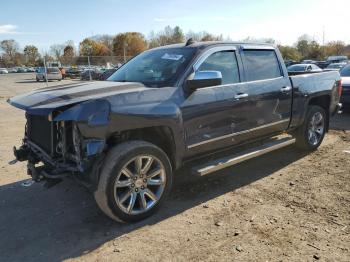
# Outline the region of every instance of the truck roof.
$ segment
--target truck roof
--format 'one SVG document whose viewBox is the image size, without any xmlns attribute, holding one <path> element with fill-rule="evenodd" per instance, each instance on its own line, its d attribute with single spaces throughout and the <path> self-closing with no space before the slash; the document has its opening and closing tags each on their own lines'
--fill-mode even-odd
<svg viewBox="0 0 350 262">
<path fill-rule="evenodd" d="M 182 43 L 176 44 L 167 45 L 155 48 L 155 49 L 172 48 L 187 48 L 185 47 L 203 49 L 209 47 L 209 46 L 226 45 L 234 45 L 238 47 L 242 47 L 248 49 L 276 49 L 276 46 L 273 44 L 265 43 L 261 43 L 241 42 L 221 41 L 208 41 L 202 42 L 198 41 L 200 42 L 194 42 L 191 44 L 186 45 L 186 43 Z"/>
</svg>

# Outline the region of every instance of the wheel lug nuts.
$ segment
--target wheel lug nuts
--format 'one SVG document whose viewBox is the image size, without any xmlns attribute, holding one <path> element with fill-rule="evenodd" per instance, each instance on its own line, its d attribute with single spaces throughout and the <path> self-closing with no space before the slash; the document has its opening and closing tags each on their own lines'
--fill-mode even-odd
<svg viewBox="0 0 350 262">
<path fill-rule="evenodd" d="M 134 187 L 135 185 L 136 184 L 131 184 L 131 187 Z"/>
<path fill-rule="evenodd" d="M 138 188 L 137 189 L 136 187 L 135 192 L 138 192 Z"/>
<path fill-rule="evenodd" d="M 143 179 L 143 182 L 146 183 L 147 181 L 147 179 Z"/>
<path fill-rule="evenodd" d="M 144 188 L 144 186 L 141 186 L 142 191 Z"/>
<path fill-rule="evenodd" d="M 140 174 L 140 178 L 144 177 L 143 176 L 143 174 Z"/>
</svg>

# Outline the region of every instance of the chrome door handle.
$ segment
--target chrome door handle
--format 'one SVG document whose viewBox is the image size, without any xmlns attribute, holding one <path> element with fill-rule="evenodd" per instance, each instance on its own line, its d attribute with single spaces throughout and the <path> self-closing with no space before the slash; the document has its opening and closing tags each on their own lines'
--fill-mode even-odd
<svg viewBox="0 0 350 262">
<path fill-rule="evenodd" d="M 283 87 L 279 90 L 282 92 L 288 92 L 292 90 L 292 87 L 290 86 L 287 86 Z"/>
<path fill-rule="evenodd" d="M 234 99 L 238 99 L 245 98 L 249 96 L 247 93 L 240 93 L 236 95 L 235 94 Z"/>
</svg>

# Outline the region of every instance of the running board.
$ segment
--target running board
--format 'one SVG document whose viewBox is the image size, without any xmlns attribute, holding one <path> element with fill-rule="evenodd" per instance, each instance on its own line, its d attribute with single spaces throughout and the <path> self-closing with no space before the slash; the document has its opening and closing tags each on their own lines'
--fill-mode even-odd
<svg viewBox="0 0 350 262">
<path fill-rule="evenodd" d="M 214 160 L 208 163 L 208 162 L 204 165 L 197 166 L 192 169 L 193 173 L 200 176 L 203 176 L 208 174 L 225 168 L 253 158 L 257 157 L 269 152 L 282 148 L 295 143 L 295 138 L 289 137 L 283 137 L 283 138 L 267 142 L 259 146 L 237 153 L 233 155 Z"/>
</svg>

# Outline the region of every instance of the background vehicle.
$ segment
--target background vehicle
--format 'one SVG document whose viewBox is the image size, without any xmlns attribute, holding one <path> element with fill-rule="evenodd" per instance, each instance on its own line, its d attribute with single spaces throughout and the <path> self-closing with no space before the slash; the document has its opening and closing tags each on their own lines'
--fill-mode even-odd
<svg viewBox="0 0 350 262">
<path fill-rule="evenodd" d="M 287 68 L 289 73 L 291 73 L 295 74 L 309 72 L 309 73 L 322 72 L 322 69 L 317 66 L 318 65 L 312 64 L 294 64 L 296 65 L 292 65 Z"/>
<path fill-rule="evenodd" d="M 90 73 L 91 75 L 91 79 L 94 80 L 99 80 L 99 78 L 101 75 L 102 74 L 100 70 L 96 69 L 85 69 L 80 75 L 81 80 L 90 80 Z"/>
<path fill-rule="evenodd" d="M 105 81 L 106 80 L 115 72 L 116 72 L 117 69 L 115 68 L 111 68 L 113 69 L 107 69 L 100 75 L 99 80 Z"/>
<path fill-rule="evenodd" d="M 59 69 L 60 68 L 54 67 L 48 67 L 47 70 L 47 76 L 45 73 L 45 68 L 39 68 L 36 74 L 36 81 L 41 81 L 39 80 L 46 81 L 46 76 L 47 78 L 47 80 L 56 80 L 61 81 L 62 79 L 62 75 Z"/>
<path fill-rule="evenodd" d="M 338 71 L 342 69 L 343 67 L 347 65 L 347 63 L 333 63 L 329 65 L 323 70 L 328 71 Z"/>
<path fill-rule="evenodd" d="M 348 65 L 342 68 L 340 72 L 341 77 L 342 81 L 342 93 L 340 101 L 342 103 L 343 107 L 345 110 L 349 110 L 350 108 L 350 64 L 348 64 Z"/>
<path fill-rule="evenodd" d="M 339 63 L 343 62 L 347 63 L 348 61 L 348 57 L 346 56 L 330 56 L 327 58 L 327 62 L 332 63 Z"/>
<path fill-rule="evenodd" d="M 17 73 L 17 68 L 9 68 L 8 71 L 10 73 Z"/>
<path fill-rule="evenodd" d="M 21 95 L 10 99 L 9 103 L 26 111 L 27 124 L 22 146 L 14 151 L 17 161 L 28 161 L 28 172 L 36 182 L 45 179 L 50 183 L 67 176 L 74 176 L 84 182 L 94 194 L 97 203 L 103 212 L 114 220 L 137 221 L 148 217 L 158 209 L 171 190 L 174 171 L 181 167 L 190 167 L 193 174 L 201 176 L 295 143 L 300 148 L 307 151 L 317 149 L 327 132 L 329 119 L 338 109 L 341 90 L 339 73 L 334 71 L 294 76 L 289 76 L 280 53 L 275 47 L 267 44 L 255 44 L 220 42 L 188 43 L 162 47 L 146 51 L 130 60 L 120 68 L 106 81 L 67 85 L 53 89 L 47 88 L 34 91 L 27 96 Z"/>
<path fill-rule="evenodd" d="M 18 67 L 17 69 L 17 73 L 26 73 L 27 71 L 27 69 L 23 67 Z"/>
<path fill-rule="evenodd" d="M 7 69 L 5 68 L 0 68 L 0 74 L 8 74 L 9 73 Z"/>
<path fill-rule="evenodd" d="M 76 68 L 70 68 L 66 70 L 66 78 L 70 78 L 72 79 L 79 78 L 82 71 L 83 70 L 80 70 Z"/>
<path fill-rule="evenodd" d="M 35 69 L 32 67 L 28 67 L 27 70 L 27 72 L 35 72 Z"/>
</svg>

